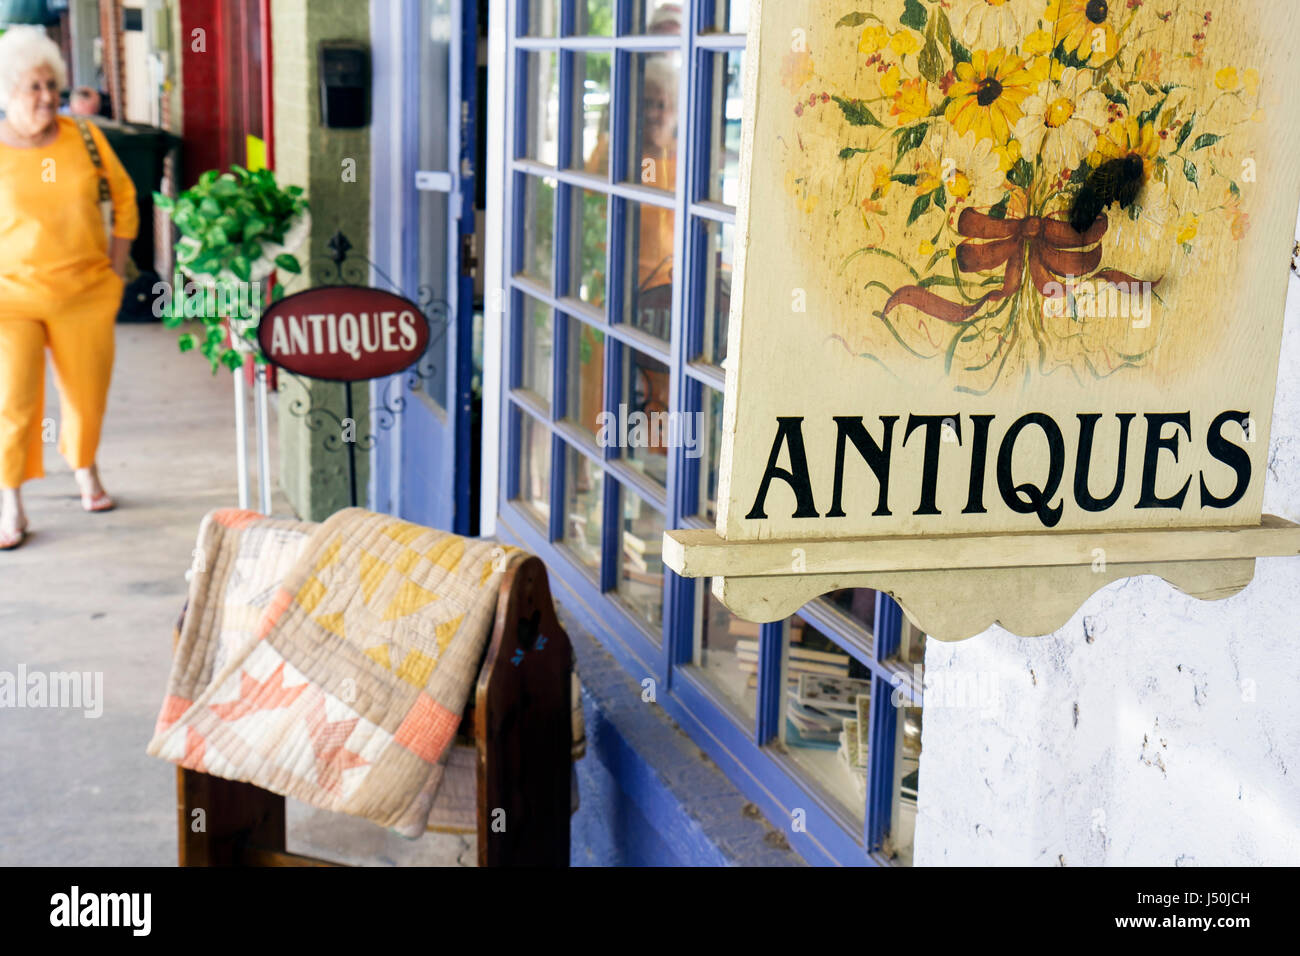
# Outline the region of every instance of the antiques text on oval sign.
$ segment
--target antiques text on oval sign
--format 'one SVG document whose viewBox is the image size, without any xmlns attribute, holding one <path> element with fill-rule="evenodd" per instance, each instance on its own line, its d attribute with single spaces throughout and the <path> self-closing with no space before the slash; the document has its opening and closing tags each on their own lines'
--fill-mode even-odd
<svg viewBox="0 0 1300 956">
<path fill-rule="evenodd" d="M 325 286 L 298 293 L 276 302 L 264 312 L 259 325 L 259 341 L 264 354 L 275 366 L 315 379 L 338 381 L 364 381 L 404 371 L 425 353 L 430 335 L 427 321 L 418 306 L 408 300 L 382 289 L 346 286 Z"/>
</svg>

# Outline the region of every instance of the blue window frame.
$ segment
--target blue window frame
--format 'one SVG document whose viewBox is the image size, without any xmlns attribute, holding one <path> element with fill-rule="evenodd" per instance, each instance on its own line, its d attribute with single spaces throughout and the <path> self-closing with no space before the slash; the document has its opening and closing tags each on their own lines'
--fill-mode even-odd
<svg viewBox="0 0 1300 956">
<path fill-rule="evenodd" d="M 499 533 L 545 558 L 561 599 L 635 677 L 655 681 L 655 698 L 812 863 L 908 863 L 919 745 L 921 636 L 911 631 L 894 601 L 870 591 L 842 591 L 811 603 L 790 621 L 756 627 L 733 619 L 709 594 L 709 585 L 666 574 L 657 558 L 664 528 L 713 526 L 735 212 L 747 6 L 743 0 L 511 0 L 508 13 L 506 257 L 507 281 Z M 864 682 L 867 752 L 857 771 L 847 771 L 824 731 L 814 747 L 791 720 L 799 677 L 817 666 Z M 602 412 L 618 418 L 621 405 L 627 413 L 668 411 L 702 424 L 695 443 L 599 441 Z"/>
</svg>

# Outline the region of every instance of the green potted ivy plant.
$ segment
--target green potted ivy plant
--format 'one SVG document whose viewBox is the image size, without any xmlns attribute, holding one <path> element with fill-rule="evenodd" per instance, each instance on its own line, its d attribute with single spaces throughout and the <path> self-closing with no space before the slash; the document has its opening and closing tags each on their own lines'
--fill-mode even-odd
<svg viewBox="0 0 1300 956">
<path fill-rule="evenodd" d="M 180 235 L 174 247 L 177 269 L 199 287 L 201 295 L 183 294 L 179 280 L 171 295 L 171 309 L 163 309 L 163 324 L 169 328 L 180 328 L 186 320 L 200 320 L 203 331 L 183 331 L 178 344 L 182 352 L 197 350 L 210 364 L 214 374 L 223 366 L 235 371 L 243 367 L 246 357 L 264 363 L 256 338 L 257 319 L 264 304 L 260 285 L 277 270 L 296 275 L 303 271 L 295 252 L 310 232 L 310 214 L 300 186 L 279 187 L 271 170 L 261 169 L 253 172 L 234 164 L 227 173 L 211 170 L 202 174 L 195 186 L 173 199 L 154 192 L 155 204 L 169 213 Z M 277 282 L 271 290 L 271 302 L 283 297 L 283 287 Z"/>
</svg>

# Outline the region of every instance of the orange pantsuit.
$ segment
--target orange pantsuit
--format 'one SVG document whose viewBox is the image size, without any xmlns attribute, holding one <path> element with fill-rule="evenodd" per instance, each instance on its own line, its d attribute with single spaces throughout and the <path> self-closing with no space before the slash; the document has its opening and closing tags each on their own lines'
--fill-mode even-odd
<svg viewBox="0 0 1300 956">
<path fill-rule="evenodd" d="M 60 115 L 58 136 L 47 146 L 27 149 L 0 145 L 0 487 L 17 488 L 25 481 L 43 477 L 44 364 L 46 347 L 50 350 L 61 401 L 60 451 L 73 469 L 89 467 L 95 462 L 106 407 L 114 354 L 114 326 L 124 283 L 112 270 L 99 198 L 98 173 L 74 120 Z M 99 151 L 114 210 L 113 236 L 133 240 L 139 227 L 134 185 L 94 122 L 89 126 Z"/>
</svg>

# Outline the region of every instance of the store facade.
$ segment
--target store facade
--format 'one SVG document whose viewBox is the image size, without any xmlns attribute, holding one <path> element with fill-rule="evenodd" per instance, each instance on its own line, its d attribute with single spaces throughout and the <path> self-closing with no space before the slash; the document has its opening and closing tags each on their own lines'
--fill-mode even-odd
<svg viewBox="0 0 1300 956">
<path fill-rule="evenodd" d="M 663 568 L 659 544 L 666 529 L 714 527 L 736 217 L 748 6 L 741 0 L 491 0 L 468 9 L 458 0 L 413 0 L 370 10 L 375 62 L 403 65 L 375 72 L 372 197 L 372 257 L 408 295 L 428 294 L 447 303 L 447 336 L 418 387 L 394 383 L 404 400 L 390 436 L 372 454 L 371 506 L 432 524 L 493 534 L 542 556 L 567 619 L 595 638 L 630 680 L 636 703 L 672 718 L 807 863 L 852 865 L 930 863 L 1174 863 L 1185 857 L 1229 863 L 1267 861 L 1297 842 L 1294 795 L 1285 796 L 1285 754 L 1295 752 L 1293 703 L 1247 690 L 1297 672 L 1294 659 L 1258 651 L 1251 635 L 1282 606 L 1295 561 L 1276 562 L 1247 593 L 1206 609 L 1156 581 L 1111 584 L 1051 638 L 1023 639 L 995 631 L 959 645 L 927 644 L 887 596 L 862 588 L 828 594 L 785 621 L 757 626 L 730 616 L 703 581 L 682 579 Z M 1208 821 L 1236 809 L 1225 792 L 1197 790 L 1193 778 L 1220 770 L 1237 748 L 1253 755 L 1235 770 L 1246 806 L 1233 844 L 1143 837 L 1149 814 Z M 605 765 L 606 784 L 650 801 L 638 777 L 656 773 L 659 754 L 648 748 Z M 1295 316 L 1286 338 L 1278 408 L 1295 406 Z M 1283 476 L 1268 486 L 1276 514 L 1297 514 L 1295 478 Z M 925 725 L 927 791 L 920 788 L 923 686 L 934 700 Z M 664 829 L 662 808 L 642 804 L 638 826 Z M 1274 445 L 1294 451 L 1295 434 L 1280 411 Z M 1170 748 L 1186 753 L 1170 787 Z M 1124 639 L 1103 661 L 1105 634 Z M 1186 686 L 1181 653 L 1200 677 Z"/>
</svg>

